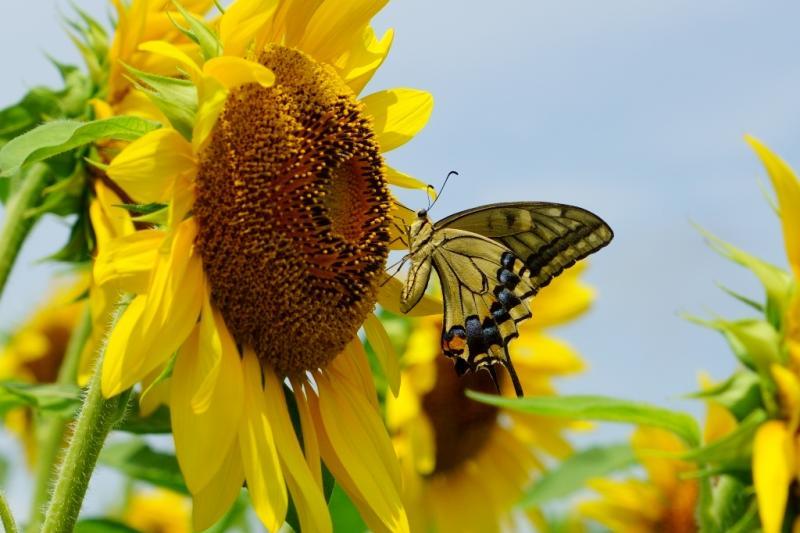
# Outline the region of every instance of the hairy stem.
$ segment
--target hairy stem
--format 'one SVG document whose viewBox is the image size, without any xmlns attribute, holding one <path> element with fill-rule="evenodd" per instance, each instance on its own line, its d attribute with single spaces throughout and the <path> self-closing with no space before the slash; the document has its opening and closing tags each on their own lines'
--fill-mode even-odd
<svg viewBox="0 0 800 533">
<path fill-rule="evenodd" d="M 73 530 L 94 469 L 100 452 L 108 435 L 113 427 L 124 415 L 130 395 L 130 390 L 109 399 L 104 398 L 101 391 L 102 361 L 105 349 L 104 347 L 97 359 L 93 375 L 65 454 L 60 466 L 51 498 L 46 511 L 42 533 L 66 533 Z M 115 318 L 120 316 L 126 304 L 122 304 Z"/>
<path fill-rule="evenodd" d="M 0 520 L 4 527 L 5 533 L 17 533 L 18 530 L 9 506 L 2 490 L 0 490 Z"/>
<path fill-rule="evenodd" d="M 22 245 L 39 217 L 29 217 L 29 211 L 39 205 L 44 190 L 48 183 L 50 175 L 46 165 L 40 164 L 31 168 L 24 177 L 20 187 L 9 199 L 6 205 L 5 214 L 0 234 L 0 296 L 2 295 L 4 288 Z"/>
<path fill-rule="evenodd" d="M 30 519 L 25 529 L 27 533 L 36 533 L 41 529 L 52 480 L 55 471 L 69 421 L 54 416 L 50 416 L 44 420 L 40 430 L 40 435 L 34 485 L 34 490 L 30 513 Z M 58 383 L 65 384 L 72 384 L 76 382 L 81 355 L 91 331 L 91 315 L 87 304 L 81 315 L 80 319 L 72 333 L 58 375 Z"/>
</svg>

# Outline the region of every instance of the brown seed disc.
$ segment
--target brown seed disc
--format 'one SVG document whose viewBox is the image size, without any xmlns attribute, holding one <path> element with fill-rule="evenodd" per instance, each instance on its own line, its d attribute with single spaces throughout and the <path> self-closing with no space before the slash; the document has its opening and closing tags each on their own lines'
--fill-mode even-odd
<svg viewBox="0 0 800 533">
<path fill-rule="evenodd" d="M 212 297 L 238 343 L 252 346 L 260 358 L 286 377 L 325 366 L 354 337 L 368 312 L 374 307 L 380 277 L 388 252 L 388 219 L 390 196 L 383 173 L 383 163 L 370 120 L 359 102 L 330 67 L 319 64 L 300 51 L 271 45 L 257 59 L 276 73 L 276 84 L 268 89 L 251 83 L 231 92 L 207 146 L 201 155 L 194 212 L 199 224 L 198 245 L 211 288 Z"/>
</svg>

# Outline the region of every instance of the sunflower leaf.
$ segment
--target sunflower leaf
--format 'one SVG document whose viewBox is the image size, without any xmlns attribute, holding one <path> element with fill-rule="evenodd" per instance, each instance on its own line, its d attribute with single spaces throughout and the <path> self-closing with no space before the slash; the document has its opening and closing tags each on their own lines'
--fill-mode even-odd
<svg viewBox="0 0 800 533">
<path fill-rule="evenodd" d="M 333 524 L 334 531 L 345 531 L 355 533 L 361 533 L 368 530 L 360 515 L 358 510 L 347 495 L 338 484 L 334 488 L 329 501 L 329 508 Z"/>
<path fill-rule="evenodd" d="M 99 459 L 101 463 L 116 469 L 135 480 L 145 481 L 151 484 L 178 492 L 188 494 L 177 460 L 174 455 L 155 451 L 144 442 L 138 439 L 126 442 L 107 445 L 103 449 Z"/>
<path fill-rule="evenodd" d="M 74 533 L 139 533 L 138 530 L 132 528 L 122 523 L 106 518 L 87 518 L 79 521 L 75 524 Z"/>
<path fill-rule="evenodd" d="M 88 122 L 69 120 L 62 120 L 46 123 L 11 140 L 0 149 L 0 176 L 11 176 L 24 165 L 43 160 L 101 139 L 112 139 L 132 141 L 157 128 L 157 123 L 137 117 L 122 116 Z"/>
<path fill-rule="evenodd" d="M 525 413 L 574 419 L 610 422 L 617 422 L 658 427 L 670 431 L 681 438 L 689 445 L 696 446 L 700 441 L 700 432 L 697 422 L 687 414 L 643 403 L 608 397 L 583 395 L 569 396 L 540 396 L 516 398 L 509 398 L 467 390 L 466 395 L 474 400 L 503 408 Z"/>
<path fill-rule="evenodd" d="M 602 477 L 614 472 L 628 468 L 636 463 L 636 458 L 633 450 L 629 444 L 616 444 L 612 445 L 593 447 L 576 453 L 560 463 L 553 469 L 542 475 L 528 491 L 523 498 L 519 505 L 524 508 L 537 506 L 566 497 L 583 488 L 587 480 L 594 477 Z"/>
<path fill-rule="evenodd" d="M 8 410 L 20 407 L 28 407 L 62 417 L 67 418 L 73 415 L 81 402 L 80 389 L 74 385 L 50 384 L 32 384 L 10 381 L 0 382 L 0 416 L 5 414 Z"/>
<path fill-rule="evenodd" d="M 172 432 L 169 408 L 162 406 L 157 409 L 149 416 L 143 417 L 140 412 L 139 403 L 138 398 L 131 402 L 127 416 L 114 429 L 125 432 L 136 434 L 167 434 Z"/>
</svg>

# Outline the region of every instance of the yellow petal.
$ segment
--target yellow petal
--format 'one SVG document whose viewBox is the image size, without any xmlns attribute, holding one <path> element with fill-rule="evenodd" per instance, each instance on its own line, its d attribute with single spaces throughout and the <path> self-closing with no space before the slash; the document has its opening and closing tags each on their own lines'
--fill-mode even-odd
<svg viewBox="0 0 800 533">
<path fill-rule="evenodd" d="M 142 391 L 139 397 L 139 402 L 140 416 L 147 417 L 154 413 L 161 405 L 169 405 L 171 379 L 162 377 L 163 368 L 157 368 L 142 380 Z"/>
<path fill-rule="evenodd" d="M 318 486 L 322 489 L 323 483 L 321 469 L 321 461 L 319 444 L 316 430 L 308 404 L 304 389 L 304 385 L 298 379 L 292 379 L 291 381 L 297 406 L 298 413 L 301 425 L 303 440 L 303 449 L 307 464 Z"/>
<path fill-rule="evenodd" d="M 764 533 L 777 533 L 781 531 L 788 493 L 788 489 L 794 473 L 795 451 L 792 445 L 791 436 L 783 422 L 773 420 L 762 424 L 757 431 L 753 447 L 753 476 L 761 522 Z"/>
<path fill-rule="evenodd" d="M 110 334 L 103 369 L 103 392 L 107 397 L 115 395 L 130 387 L 174 354 L 194 327 L 200 312 L 204 290 L 202 263 L 194 251 L 193 243 L 196 233 L 196 224 L 192 218 L 178 226 L 169 250 L 159 250 L 153 275 L 147 295 L 137 296 L 123 314 L 118 324 Z"/>
<path fill-rule="evenodd" d="M 319 391 L 318 405 L 311 401 L 312 409 L 318 406 L 321 421 L 326 435 L 338 460 L 348 471 L 357 493 L 381 519 L 385 527 L 392 531 L 408 531 L 408 522 L 399 494 L 400 482 L 397 461 L 383 423 L 372 405 L 345 382 L 320 372 L 315 375 Z M 326 456 L 323 448 L 323 454 L 326 464 L 330 464 L 330 458 Z"/>
<path fill-rule="evenodd" d="M 400 374 L 399 359 L 383 326 L 378 318 L 373 314 L 369 312 L 364 323 L 364 329 L 367 339 L 375 354 L 387 379 L 390 388 L 395 397 L 399 393 L 400 381 Z"/>
<path fill-rule="evenodd" d="M 268 42 L 282 42 L 286 46 L 297 48 L 300 40 L 305 35 L 305 29 L 310 19 L 323 0 L 281 0 L 274 16 L 271 32 L 266 35 Z"/>
<path fill-rule="evenodd" d="M 377 138 L 383 153 L 392 150 L 404 144 L 413 138 L 427 123 L 433 109 L 433 97 L 427 92 L 413 89 L 399 88 L 375 93 L 362 99 L 368 114 L 374 119 L 374 126 Z"/>
<path fill-rule="evenodd" d="M 324 0 L 312 16 L 305 30 L 299 48 L 320 60 L 329 61 L 339 56 L 349 47 L 352 36 L 357 34 L 389 0 Z"/>
<path fill-rule="evenodd" d="M 211 59 L 204 64 L 203 69 L 203 73 L 207 76 L 213 77 L 223 85 L 226 89 L 230 90 L 249 83 L 256 83 L 264 87 L 271 87 L 275 81 L 275 75 L 271 70 L 257 62 L 247 60 L 240 57 L 224 56 Z"/>
<path fill-rule="evenodd" d="M 216 474 L 237 432 L 243 407 L 243 376 L 237 347 L 218 311 L 212 310 L 211 305 L 206 297 L 200 324 L 179 351 L 172 377 L 171 418 L 177 456 L 187 485 L 191 492 L 196 493 Z"/>
<path fill-rule="evenodd" d="M 281 469 L 262 384 L 260 363 L 252 349 L 246 348 L 243 361 L 244 377 L 244 410 L 239 431 L 240 446 L 248 488 L 255 511 L 263 524 L 270 531 L 278 531 L 285 519 L 288 505 L 288 499 L 284 477 Z"/>
<path fill-rule="evenodd" d="M 109 241 L 100 249 L 95 261 L 93 269 L 94 281 L 101 286 L 113 281 L 122 291 L 142 294 L 147 292 L 151 272 L 155 266 L 157 255 L 157 251 L 166 236 L 164 232 L 157 230 L 141 230 L 125 236 Z"/>
<path fill-rule="evenodd" d="M 796 279 L 800 279 L 800 182 L 789 165 L 757 139 L 747 135 L 746 140 L 756 152 L 765 166 L 771 180 L 777 196 L 781 219 L 787 256 Z"/>
<path fill-rule="evenodd" d="M 378 40 L 373 29 L 368 25 L 360 33 L 343 56 L 333 62 L 340 72 L 342 77 L 355 94 L 359 94 L 368 83 L 387 57 L 394 38 L 394 30 L 390 29 L 386 31 L 382 38 Z"/>
<path fill-rule="evenodd" d="M 788 369 L 778 364 L 773 364 L 771 367 L 771 373 L 777 385 L 781 408 L 785 417 L 788 421 L 788 429 L 790 433 L 794 434 L 798 427 L 798 422 L 800 422 L 800 381 L 796 375 Z"/>
<path fill-rule="evenodd" d="M 112 239 L 132 233 L 135 229 L 128 211 L 119 205 L 123 202 L 110 188 L 98 180 L 95 184 L 96 198 L 90 203 L 90 218 L 95 235 L 98 248 L 102 249 L 103 245 Z"/>
<path fill-rule="evenodd" d="M 383 284 L 379 291 L 378 298 L 378 302 L 382 308 L 388 311 L 400 315 L 404 315 L 400 309 L 400 295 L 402 291 L 404 283 L 396 278 L 391 278 Z M 425 294 L 415 307 L 410 310 L 405 316 L 414 317 L 433 315 L 441 315 L 443 311 L 443 305 L 440 299 L 429 294 Z"/>
<path fill-rule="evenodd" d="M 510 346 L 512 358 L 519 372 L 532 373 L 536 376 L 549 375 L 563 375 L 580 372 L 587 366 L 578 353 L 569 344 L 535 330 L 533 331 L 526 331 Z"/>
<path fill-rule="evenodd" d="M 198 492 L 193 495 L 193 511 L 192 515 L 193 527 L 195 531 L 204 531 L 221 519 L 224 514 L 228 511 L 240 493 L 244 479 L 244 472 L 238 443 L 235 439 L 227 453 L 221 466 L 209 483 Z"/>
<path fill-rule="evenodd" d="M 680 439 L 670 432 L 657 428 L 643 426 L 636 429 L 631 438 L 632 445 L 641 464 L 645 467 L 649 477 L 655 486 L 661 488 L 664 493 L 669 494 L 674 491 L 679 481 L 679 473 L 692 467 L 683 462 L 656 452 L 671 452 L 678 454 L 685 451 L 685 447 Z"/>
<path fill-rule="evenodd" d="M 415 178 L 407 174 L 401 172 L 391 167 L 387 166 L 385 168 L 386 179 L 389 184 L 404 188 L 428 190 L 430 186 Z"/>
<path fill-rule="evenodd" d="M 225 56 L 244 56 L 250 46 L 260 33 L 265 32 L 269 27 L 268 23 L 271 19 L 278 4 L 278 0 L 236 0 L 226 11 L 222 17 L 220 24 L 220 38 Z"/>
<path fill-rule="evenodd" d="M 216 123 L 218 117 L 223 109 L 228 96 L 228 92 L 220 82 L 213 78 L 205 78 L 201 84 L 202 88 L 201 92 L 200 105 L 196 117 L 192 135 L 192 147 L 195 153 L 200 153 L 207 143 L 210 135 Z"/>
<path fill-rule="evenodd" d="M 196 165 L 191 146 L 178 132 L 169 128 L 162 128 L 146 134 L 129 145 L 112 161 L 107 170 L 109 177 L 122 187 L 135 201 L 143 203 L 156 202 L 164 202 L 168 200 L 176 177 L 181 174 L 190 174 L 196 171 Z"/>
<path fill-rule="evenodd" d="M 264 389 L 266 398 L 267 416 L 273 425 L 275 439 L 282 467 L 297 510 L 302 531 L 328 532 L 332 531 L 332 523 L 322 489 L 315 480 L 300 448 L 293 425 L 289 416 L 282 383 L 271 369 L 267 368 L 265 372 L 265 382 Z"/>
<path fill-rule="evenodd" d="M 148 52 L 161 56 L 166 57 L 176 62 L 179 66 L 183 68 L 196 83 L 201 79 L 202 75 L 200 68 L 194 59 L 173 44 L 163 41 L 151 41 L 140 44 L 139 48 L 141 51 Z"/>
</svg>

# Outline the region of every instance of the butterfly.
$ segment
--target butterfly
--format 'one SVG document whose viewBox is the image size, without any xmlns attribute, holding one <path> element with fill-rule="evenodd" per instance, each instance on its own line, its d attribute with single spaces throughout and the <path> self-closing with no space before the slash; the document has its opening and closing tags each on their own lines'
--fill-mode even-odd
<svg viewBox="0 0 800 533">
<path fill-rule="evenodd" d="M 405 314 L 419 302 L 425 292 L 433 270 L 437 272 L 443 292 L 444 314 L 441 344 L 444 355 L 454 359 L 457 375 L 485 367 L 500 390 L 494 364 L 503 365 L 509 373 L 517 396 L 523 396 L 523 391 L 509 355 L 508 343 L 519 335 L 517 325 L 531 316 L 531 298 L 563 271 L 579 260 L 607 245 L 613 239 L 613 231 L 602 219 L 587 210 L 570 205 L 542 202 L 511 202 L 486 205 L 459 212 L 435 223 L 428 216 L 429 208 L 418 212 L 415 219 L 405 230 L 409 251 L 410 268 L 401 295 L 400 310 Z"/>
</svg>

